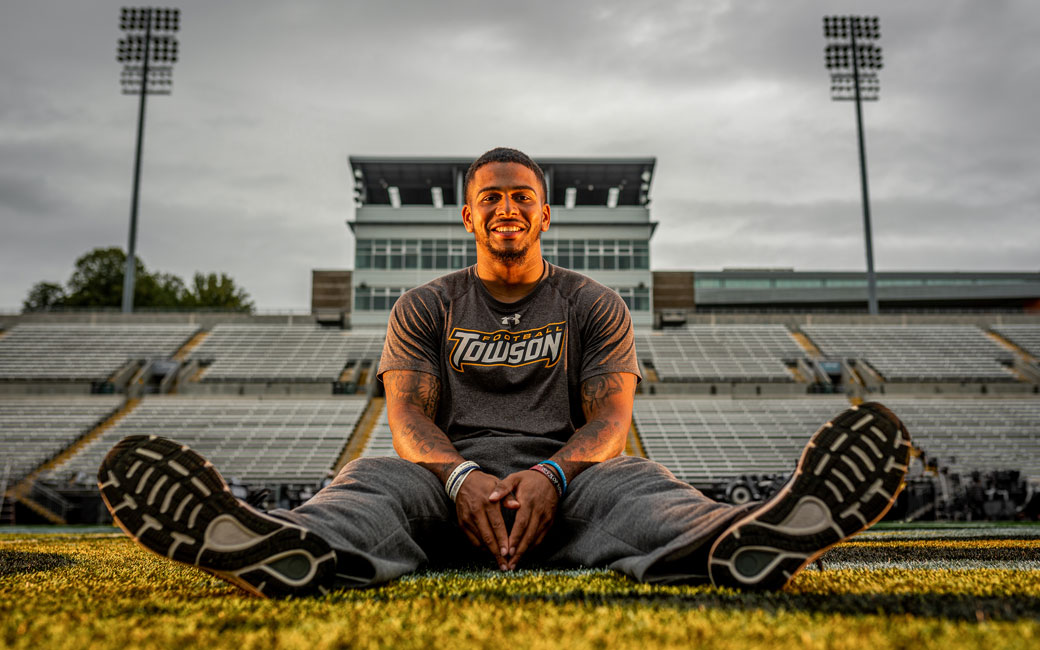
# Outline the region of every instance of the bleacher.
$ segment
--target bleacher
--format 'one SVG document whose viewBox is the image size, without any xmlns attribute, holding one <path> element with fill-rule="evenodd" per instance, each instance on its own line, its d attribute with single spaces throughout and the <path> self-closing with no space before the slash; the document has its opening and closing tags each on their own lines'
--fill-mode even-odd
<svg viewBox="0 0 1040 650">
<path fill-rule="evenodd" d="M 214 324 L 189 357 L 203 372 L 181 372 L 163 387 L 173 395 L 144 394 L 144 399 L 123 419 L 41 478 L 59 488 L 77 476 L 89 486 L 104 453 L 124 435 L 155 434 L 180 440 L 207 456 L 227 478 L 251 485 L 318 485 L 336 464 L 369 401 L 363 396 L 332 395 L 289 398 L 286 394 L 310 394 L 321 383 L 370 381 L 384 341 L 382 331 L 343 331 L 314 325 Z M 812 385 L 795 383 L 790 365 L 805 369 L 809 354 L 782 324 L 748 325 L 692 325 L 678 330 L 636 331 L 638 359 L 652 369 L 636 400 L 634 420 L 647 456 L 668 466 L 679 478 L 703 487 L 744 474 L 782 474 L 791 471 L 806 440 L 823 422 L 849 406 L 846 397 L 796 397 Z M 955 471 L 1015 469 L 1040 479 L 1040 398 L 1024 398 L 1031 389 L 1029 367 L 1016 377 L 1004 367 L 1016 353 L 994 341 L 984 327 L 960 325 L 805 325 L 800 328 L 827 358 L 859 359 L 877 370 L 884 383 L 835 386 L 885 402 L 906 420 L 916 442 Z M 112 372 L 126 377 L 128 360 L 169 359 L 203 329 L 195 325 L 28 325 L 18 325 L 0 336 L 0 378 L 10 393 L 50 390 L 39 381 L 111 381 Z M 0 397 L 0 476 L 9 462 L 9 485 L 34 470 L 119 408 L 137 382 L 117 384 L 118 396 Z M 1040 350 L 1040 325 L 1003 325 L 991 329 L 1032 355 Z M 360 456 L 395 456 L 384 407 Z M 985 399 L 935 399 L 930 394 L 965 392 L 936 382 L 1001 382 Z M 733 399 L 705 399 L 713 382 L 733 382 Z M 755 399 L 757 383 L 773 383 L 769 399 Z"/>
<path fill-rule="evenodd" d="M 198 326 L 185 324 L 163 325 L 142 325 L 24 324 L 15 327 L 0 339 L 0 380 L 104 381 L 132 359 L 168 359 L 198 331 Z"/>
<path fill-rule="evenodd" d="M 191 352 L 190 358 L 210 364 L 201 378 L 203 382 L 238 381 L 250 382 L 261 381 L 305 382 L 336 381 L 349 362 L 375 361 L 382 351 L 383 332 L 357 332 L 303 325 L 256 325 L 222 324 L 214 327 L 207 338 Z"/>
<path fill-rule="evenodd" d="M 827 420 L 850 406 L 845 398 L 742 400 L 670 399 L 636 397 L 633 418 L 648 458 L 662 463 L 680 479 L 698 485 L 704 485 L 742 474 L 754 473 L 765 474 L 791 472 L 808 438 Z"/>
<path fill-rule="evenodd" d="M 1040 399 L 984 399 L 968 400 L 905 398 L 891 398 L 880 400 L 904 420 L 916 447 L 924 450 L 928 456 L 935 457 L 952 472 L 965 473 L 1006 469 L 1020 470 L 1029 477 L 1040 478 Z"/>
<path fill-rule="evenodd" d="M 1004 325 L 992 327 L 992 330 L 1013 343 L 1029 354 L 1034 357 L 1040 357 L 1040 325 L 1036 325 L 1021 324 L 1019 325 Z"/>
<path fill-rule="evenodd" d="M 399 454 L 393 448 L 392 436 L 388 422 L 387 410 L 384 406 L 365 446 L 359 457 L 395 457 Z"/>
<path fill-rule="evenodd" d="M 82 471 L 94 477 L 104 456 L 111 447 L 125 436 L 154 434 L 184 443 L 207 457 L 228 480 L 234 478 L 246 484 L 316 484 L 321 482 L 336 462 L 366 405 L 364 398 L 268 399 L 163 396 L 146 398 L 122 420 L 84 447 L 74 456 L 44 476 L 55 481 Z"/>
<path fill-rule="evenodd" d="M 651 363 L 662 382 L 794 382 L 785 361 L 805 357 L 805 352 L 782 324 L 759 325 L 691 325 L 681 329 L 652 332 L 636 332 L 637 357 L 642 361 Z"/>
<path fill-rule="evenodd" d="M 828 358 L 865 359 L 886 381 L 899 382 L 1006 382 L 1015 381 L 1015 375 L 1005 366 L 1013 361 L 1013 355 L 990 338 L 978 327 L 965 325 L 828 325 L 804 325 L 801 329 Z"/>
<path fill-rule="evenodd" d="M 24 477 L 37 467 L 54 456 L 104 420 L 118 408 L 123 400 L 117 396 L 73 397 L 54 398 L 50 397 L 27 396 L 0 398 L 0 468 L 0 482 L 6 476 L 9 485 Z"/>
</svg>

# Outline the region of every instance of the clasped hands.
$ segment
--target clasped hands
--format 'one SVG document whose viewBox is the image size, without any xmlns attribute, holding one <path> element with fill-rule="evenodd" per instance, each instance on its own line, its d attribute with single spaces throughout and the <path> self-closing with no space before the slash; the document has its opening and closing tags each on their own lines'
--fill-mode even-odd
<svg viewBox="0 0 1040 650">
<path fill-rule="evenodd" d="M 474 546 L 487 548 L 495 558 L 497 564 L 502 571 L 514 570 L 526 552 L 543 541 L 551 527 L 559 500 L 556 490 L 546 477 L 535 471 L 523 470 L 500 479 L 479 470 L 472 470 L 456 496 L 456 509 L 459 523 L 467 537 Z M 511 530 L 507 530 L 501 510 L 502 506 L 517 512 Z"/>
</svg>

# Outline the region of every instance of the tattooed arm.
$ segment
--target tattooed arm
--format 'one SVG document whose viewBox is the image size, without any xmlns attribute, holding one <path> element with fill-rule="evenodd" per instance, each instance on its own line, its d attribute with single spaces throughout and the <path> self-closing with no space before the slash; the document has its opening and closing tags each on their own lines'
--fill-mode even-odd
<svg viewBox="0 0 1040 650">
<path fill-rule="evenodd" d="M 401 457 L 422 466 L 436 475 L 442 484 L 446 482 L 453 470 L 465 460 L 458 452 L 447 436 L 434 422 L 441 391 L 440 380 L 432 374 L 418 371 L 388 371 L 382 374 L 386 394 L 388 423 L 391 429 L 394 448 Z M 499 502 L 490 502 L 489 496 L 501 482 L 497 478 L 478 470 L 470 472 L 456 498 L 456 512 L 460 526 L 473 545 L 486 547 L 495 557 L 499 567 L 505 571 L 508 564 L 506 560 L 508 537 Z"/>
<path fill-rule="evenodd" d="M 587 421 L 552 458 L 563 469 L 568 483 L 590 466 L 617 456 L 623 451 L 630 426 L 637 376 L 629 373 L 609 373 L 588 378 L 581 386 L 582 407 Z M 509 538 L 510 569 L 516 568 L 520 559 L 528 549 L 541 543 L 551 527 L 559 499 L 548 478 L 535 472 L 525 470 L 507 476 L 488 498 L 494 502 L 511 493 L 515 498 L 505 501 L 505 506 L 518 511 Z"/>
<path fill-rule="evenodd" d="M 565 446 L 551 458 L 562 467 L 569 481 L 593 464 L 618 456 L 624 450 L 631 422 L 636 384 L 636 375 L 628 373 L 610 373 L 591 377 L 581 385 L 582 408 L 586 418 L 586 424 L 575 432 Z"/>
<path fill-rule="evenodd" d="M 392 435 L 394 448 L 403 459 L 416 463 L 434 473 L 444 483 L 453 469 L 465 459 L 458 453 L 446 435 L 434 422 L 440 397 L 440 381 L 435 375 L 418 371 L 387 371 L 383 375 L 387 404 L 387 416 Z"/>
</svg>

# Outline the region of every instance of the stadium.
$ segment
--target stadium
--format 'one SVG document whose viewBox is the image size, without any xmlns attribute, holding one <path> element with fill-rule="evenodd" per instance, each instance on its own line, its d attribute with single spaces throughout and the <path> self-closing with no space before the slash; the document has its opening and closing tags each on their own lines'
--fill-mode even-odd
<svg viewBox="0 0 1040 650">
<path fill-rule="evenodd" d="M 266 507 L 303 504 L 353 458 L 394 454 L 378 370 L 388 312 L 401 293 L 450 270 L 473 264 L 475 250 L 457 222 L 463 158 L 351 157 L 358 208 L 350 226 L 356 242 L 356 269 L 313 270 L 310 314 L 288 316 L 209 312 L 56 312 L 7 315 L 0 322 L 0 427 L 4 448 L 0 532 L 6 644 L 12 647 L 74 647 L 116 644 L 120 616 L 140 621 L 131 644 L 166 646 L 206 643 L 297 647 L 318 634 L 318 647 L 373 646 L 427 647 L 446 634 L 466 645 L 485 645 L 523 630 L 584 629 L 580 647 L 699 644 L 724 630 L 735 647 L 795 643 L 830 647 L 927 643 L 1030 645 L 1036 639 L 1040 497 L 1040 273 L 884 273 L 879 276 L 880 315 L 861 314 L 864 274 L 766 269 L 653 272 L 649 249 L 655 226 L 648 207 L 655 159 L 575 158 L 541 160 L 558 212 L 543 249 L 550 262 L 581 270 L 621 294 L 633 317 L 641 375 L 626 454 L 649 457 L 717 499 L 738 504 L 767 498 L 783 485 L 808 435 L 836 412 L 865 400 L 880 400 L 902 416 L 914 439 L 913 461 L 903 491 L 883 524 L 831 550 L 783 592 L 765 595 L 711 588 L 642 585 L 598 568 L 570 571 L 526 570 L 505 578 L 477 565 L 469 572 L 423 572 L 380 588 L 282 604 L 255 602 L 215 578 L 147 555 L 114 529 L 97 491 L 96 471 L 107 449 L 129 434 L 161 435 L 189 445 L 211 459 L 240 498 L 260 494 Z M 84 625 L 68 623 L 67 599 L 92 603 L 99 588 L 105 601 Z M 270 626 L 264 618 L 288 606 L 300 622 Z"/>
</svg>

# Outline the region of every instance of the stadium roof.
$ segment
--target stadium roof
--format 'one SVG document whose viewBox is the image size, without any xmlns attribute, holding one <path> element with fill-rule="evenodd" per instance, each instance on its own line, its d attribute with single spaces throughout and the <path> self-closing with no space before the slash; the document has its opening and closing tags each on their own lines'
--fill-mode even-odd
<svg viewBox="0 0 1040 650">
<path fill-rule="evenodd" d="M 360 205 L 436 205 L 438 200 L 445 205 L 458 204 L 462 178 L 472 161 L 469 157 L 351 156 L 349 160 L 355 180 L 355 195 Z M 568 157 L 564 158 L 535 158 L 545 173 L 550 196 L 549 203 L 555 205 L 591 206 L 646 206 L 649 202 L 649 191 L 656 162 L 655 158 Z"/>
</svg>

